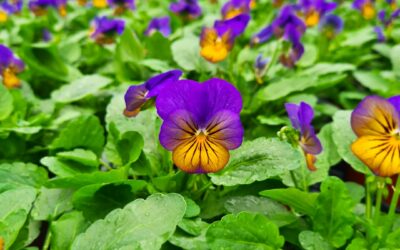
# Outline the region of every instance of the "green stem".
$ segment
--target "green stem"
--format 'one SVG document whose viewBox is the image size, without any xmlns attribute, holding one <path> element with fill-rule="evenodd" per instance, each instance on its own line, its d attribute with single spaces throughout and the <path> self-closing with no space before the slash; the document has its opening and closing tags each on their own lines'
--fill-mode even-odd
<svg viewBox="0 0 400 250">
<path fill-rule="evenodd" d="M 366 182 L 366 208 L 365 215 L 366 213 L 366 218 L 369 219 L 371 218 L 371 211 L 372 207 L 371 196 L 370 183 L 367 177 Z"/>
<path fill-rule="evenodd" d="M 382 201 L 382 197 L 385 186 L 386 188 L 385 180 L 381 178 L 378 179 L 377 188 L 376 201 L 375 205 L 374 218 L 373 220 L 375 225 L 378 225 L 379 223 L 380 213 Z"/>
<path fill-rule="evenodd" d="M 289 171 L 290 173 L 290 175 L 295 187 L 298 189 L 300 189 L 295 176 L 293 171 Z"/>
<path fill-rule="evenodd" d="M 399 199 L 400 191 L 400 178 L 398 175 L 396 185 L 393 189 L 394 190 L 392 198 L 390 205 L 388 216 L 387 216 L 383 231 L 382 240 L 383 243 L 385 243 L 387 235 L 389 232 L 391 228 L 393 223 L 396 210 Z"/>
<path fill-rule="evenodd" d="M 47 231 L 45 241 L 42 249 L 44 250 L 48 250 L 50 245 L 52 233 L 51 235 L 51 223 L 50 221 Z"/>
<path fill-rule="evenodd" d="M 281 49 L 280 47 L 281 43 L 280 41 L 277 41 L 277 43 L 275 47 L 275 49 L 272 56 L 270 61 L 267 66 L 264 72 L 263 71 L 264 75 L 268 75 L 267 74 L 273 64 L 275 64 L 278 56 L 278 52 L 279 54 Z"/>
</svg>

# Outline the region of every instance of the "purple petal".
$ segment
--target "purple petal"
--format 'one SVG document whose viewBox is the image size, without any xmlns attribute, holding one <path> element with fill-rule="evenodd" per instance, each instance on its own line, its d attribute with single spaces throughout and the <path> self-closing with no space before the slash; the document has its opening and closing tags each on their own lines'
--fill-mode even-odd
<svg viewBox="0 0 400 250">
<path fill-rule="evenodd" d="M 163 36 L 168 37 L 171 33 L 170 20 L 169 16 L 164 17 L 158 18 L 153 18 L 150 23 L 145 32 L 145 35 L 149 36 L 155 31 L 159 31 Z"/>
<path fill-rule="evenodd" d="M 301 139 L 300 144 L 304 151 L 309 154 L 316 155 L 322 152 L 322 146 L 320 141 L 316 135 L 312 126 L 307 126 L 302 128 L 301 135 Z"/>
<path fill-rule="evenodd" d="M 375 26 L 374 29 L 375 34 L 376 32 L 378 42 L 385 42 L 386 40 L 386 38 L 383 31 L 383 28 L 379 26 Z"/>
<path fill-rule="evenodd" d="M 233 37 L 234 38 L 239 35 L 243 33 L 248 24 L 250 20 L 250 16 L 247 14 L 242 14 L 228 20 L 221 20 L 217 21 L 214 23 L 214 27 L 217 31 L 218 35 L 221 36 L 224 34 L 228 31 L 230 31 Z"/>
<path fill-rule="evenodd" d="M 366 135 L 381 136 L 385 136 L 390 135 L 394 132 L 398 130 L 399 122 L 399 114 L 394 106 L 387 100 L 381 97 L 377 96 L 368 96 L 362 100 L 352 113 L 351 118 L 351 124 L 352 128 L 356 135 L 360 137 Z M 395 102 L 398 100 L 394 99 L 391 101 Z"/>
<path fill-rule="evenodd" d="M 299 105 L 291 103 L 285 103 L 285 108 L 292 125 L 295 129 L 300 130 L 300 123 L 298 114 L 299 110 Z"/>
<path fill-rule="evenodd" d="M 182 74 L 182 71 L 178 70 L 172 70 L 155 76 L 146 81 L 146 87 L 149 92 L 148 95 L 149 98 L 156 97 L 164 87 L 179 80 Z"/>
<path fill-rule="evenodd" d="M 272 37 L 273 33 L 273 26 L 271 25 L 269 25 L 263 29 L 258 33 L 252 37 L 251 43 L 252 45 L 260 43 L 263 43 L 267 41 Z"/>
<path fill-rule="evenodd" d="M 132 117 L 130 116 L 135 116 L 139 113 L 140 109 L 149 98 L 148 95 L 148 91 L 144 83 L 140 85 L 138 85 L 130 86 L 127 91 L 124 98 L 125 100 L 126 107 L 124 113 L 127 116 Z"/>
<path fill-rule="evenodd" d="M 400 114 L 400 95 L 398 95 L 396 96 L 390 97 L 388 100 L 395 108 L 398 113 Z"/>
<path fill-rule="evenodd" d="M 3 70 L 9 66 L 12 62 L 13 58 L 13 54 L 11 50 L 7 47 L 3 45 L 0 44 L 0 70 Z"/>
</svg>

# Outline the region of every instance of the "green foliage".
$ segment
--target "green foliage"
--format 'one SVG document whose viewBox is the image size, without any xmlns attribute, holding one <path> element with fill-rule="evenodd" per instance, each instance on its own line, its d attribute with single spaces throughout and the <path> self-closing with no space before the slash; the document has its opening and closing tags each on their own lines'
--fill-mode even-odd
<svg viewBox="0 0 400 250">
<path fill-rule="evenodd" d="M 221 249 L 225 248 L 232 249 L 278 249 L 282 247 L 284 242 L 284 238 L 279 233 L 278 227 L 264 216 L 259 214 L 243 212 L 236 215 L 228 215 L 222 218 L 221 220 L 210 225 L 206 235 L 207 241 L 211 249 Z"/>
</svg>

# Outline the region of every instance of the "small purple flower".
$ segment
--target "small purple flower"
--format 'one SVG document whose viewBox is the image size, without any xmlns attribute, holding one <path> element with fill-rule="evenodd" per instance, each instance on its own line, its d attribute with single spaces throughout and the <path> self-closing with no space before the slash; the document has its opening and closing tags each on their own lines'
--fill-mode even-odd
<svg viewBox="0 0 400 250">
<path fill-rule="evenodd" d="M 258 33 L 252 37 L 252 42 L 251 40 L 252 46 L 259 43 L 263 43 L 269 40 L 273 36 L 278 38 L 282 38 L 286 33 L 286 35 L 292 32 L 298 33 L 291 36 L 296 36 L 300 37 L 306 30 L 306 26 L 302 20 L 295 14 L 293 6 L 285 5 L 281 10 L 277 18 L 269 25 L 263 29 Z"/>
<path fill-rule="evenodd" d="M 364 18 L 364 19 L 369 20 L 373 19 L 375 17 L 376 13 L 375 7 L 374 0 L 354 0 L 353 5 L 352 3 L 353 8 L 359 10 Z"/>
<path fill-rule="evenodd" d="M 173 84 L 168 85 L 158 96 L 156 100 L 156 106 L 158 114 L 163 120 L 159 137 L 161 145 L 168 150 L 172 152 L 173 161 L 178 168 L 189 173 L 205 173 L 216 172 L 224 168 L 230 158 L 229 151 L 238 148 L 242 143 L 244 131 L 240 119 L 240 112 L 242 108 L 242 99 L 239 91 L 231 84 L 223 79 L 213 78 L 202 83 L 190 80 L 181 80 Z"/>
<path fill-rule="evenodd" d="M 325 0 L 300 0 L 300 2 L 297 6 L 301 11 L 304 17 L 304 20 L 307 26 L 311 27 L 317 25 L 324 16 L 325 14 L 334 10 L 337 6 L 337 4 L 333 2 L 325 2 Z"/>
<path fill-rule="evenodd" d="M 52 39 L 52 35 L 50 31 L 46 28 L 45 27 L 42 31 L 42 40 L 46 42 L 48 42 Z"/>
<path fill-rule="evenodd" d="M 56 8 L 55 2 L 52 0 L 30 0 L 28 6 L 31 11 L 37 16 L 42 16 L 47 14 L 47 9 L 50 7 Z"/>
<path fill-rule="evenodd" d="M 20 87 L 20 81 L 17 77 L 16 74 L 21 72 L 24 70 L 25 66 L 23 62 L 19 59 L 15 57 L 13 53 L 9 48 L 5 46 L 0 44 L 0 73 L 2 77 L 3 81 L 3 84 L 8 88 Z"/>
<path fill-rule="evenodd" d="M 233 18 L 241 14 L 249 14 L 251 8 L 252 0 L 230 0 L 224 4 L 221 10 L 222 15 L 225 20 Z"/>
<path fill-rule="evenodd" d="M 110 19 L 104 16 L 105 17 L 96 17 L 92 23 L 92 29 L 93 31 L 90 36 L 93 39 L 99 44 L 110 44 L 114 43 L 115 39 L 116 36 L 122 34 L 125 28 L 125 23 L 123 20 L 115 19 Z"/>
<path fill-rule="evenodd" d="M 338 16 L 331 14 L 327 15 L 326 15 L 322 20 L 319 25 L 319 29 L 328 39 L 332 39 L 341 32 L 342 32 L 344 24 L 342 19 Z"/>
<path fill-rule="evenodd" d="M 382 43 L 386 41 L 386 38 L 384 34 L 383 28 L 379 26 L 375 26 L 374 29 L 375 34 L 376 32 L 378 42 Z"/>
<path fill-rule="evenodd" d="M 1 3 L 0 4 L 0 9 L 4 10 L 7 14 L 15 14 L 21 12 L 23 5 L 23 0 L 5 0 Z"/>
<path fill-rule="evenodd" d="M 130 9 L 130 10 L 134 10 L 135 8 L 135 1 L 133 0 L 107 0 L 108 4 L 113 8 L 114 8 L 114 13 L 115 15 L 119 15 Z"/>
<path fill-rule="evenodd" d="M 177 82 L 182 74 L 181 70 L 173 70 L 157 75 L 151 78 L 144 83 L 140 85 L 133 85 L 129 87 L 125 95 L 125 99 L 126 107 L 124 111 L 124 115 L 128 117 L 133 117 L 138 114 L 145 103 L 151 99 L 157 97 L 163 90 L 167 85 L 173 83 Z"/>
<path fill-rule="evenodd" d="M 243 14 L 228 20 L 220 20 L 215 22 L 213 28 L 203 28 L 200 38 L 200 43 L 201 49 L 200 54 L 207 60 L 213 63 L 219 62 L 225 59 L 232 48 L 234 44 L 236 37 L 242 34 L 247 26 L 250 19 L 250 16 L 246 14 Z"/>
<path fill-rule="evenodd" d="M 169 16 L 164 16 L 166 17 L 154 18 L 152 19 L 144 33 L 147 36 L 149 36 L 153 34 L 154 32 L 159 31 L 164 37 L 168 37 L 171 33 L 170 20 Z"/>
<path fill-rule="evenodd" d="M 169 8 L 172 12 L 185 18 L 192 19 L 194 19 L 198 17 L 202 14 L 202 11 L 200 6 L 197 0 L 178 0 L 177 2 L 171 3 Z"/>
<path fill-rule="evenodd" d="M 311 106 L 304 102 L 301 102 L 300 105 L 295 104 L 291 103 L 286 103 L 285 108 L 287 112 L 292 125 L 300 134 L 300 139 L 299 144 L 303 150 L 306 158 L 307 166 L 311 171 L 317 170 L 316 169 L 314 164 L 316 160 L 315 156 L 322 152 L 322 146 L 319 139 L 316 135 L 313 127 L 311 124 L 314 116 L 314 112 Z"/>
<path fill-rule="evenodd" d="M 261 84 L 263 82 L 262 80 L 263 75 L 264 77 L 265 71 L 266 69 L 269 62 L 270 62 L 270 58 L 266 58 L 264 59 L 261 53 L 257 56 L 257 57 L 255 61 L 254 66 L 255 74 L 257 82 Z"/>
</svg>

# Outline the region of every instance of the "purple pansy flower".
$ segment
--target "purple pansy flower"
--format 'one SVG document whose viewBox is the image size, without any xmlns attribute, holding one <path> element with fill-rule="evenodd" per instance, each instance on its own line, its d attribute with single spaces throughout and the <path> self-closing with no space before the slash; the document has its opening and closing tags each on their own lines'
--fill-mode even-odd
<svg viewBox="0 0 400 250">
<path fill-rule="evenodd" d="M 297 8 L 302 11 L 301 12 L 304 17 L 305 24 L 310 27 L 317 25 L 319 22 L 324 16 L 327 13 L 334 10 L 337 6 L 337 4 L 333 2 L 327 2 L 324 0 L 300 0 L 299 5 L 298 3 Z"/>
<path fill-rule="evenodd" d="M 119 15 L 123 13 L 127 10 L 129 9 L 134 10 L 135 8 L 135 1 L 133 0 L 107 0 L 107 2 L 113 9 L 114 7 L 114 13 L 115 15 Z"/>
<path fill-rule="evenodd" d="M 249 14 L 251 8 L 251 4 L 255 2 L 251 0 L 230 0 L 224 4 L 221 10 L 222 15 L 224 19 L 230 19 L 235 17 L 241 14 Z"/>
<path fill-rule="evenodd" d="M 322 20 L 319 25 L 319 30 L 329 39 L 331 39 L 341 32 L 342 32 L 344 24 L 342 18 L 341 18 L 338 16 L 331 14 L 327 15 L 322 19 Z"/>
<path fill-rule="evenodd" d="M 172 83 L 177 82 L 182 74 L 181 70 L 173 70 L 157 75 L 151 78 L 144 83 L 140 85 L 133 85 L 129 87 L 125 95 L 125 101 L 126 107 L 124 111 L 124 115 L 129 117 L 133 117 L 137 115 L 140 111 L 144 104 L 151 99 L 157 97 L 166 86 Z"/>
<path fill-rule="evenodd" d="M 227 56 L 229 52 L 232 48 L 235 40 L 237 36 L 241 35 L 244 31 L 250 19 L 250 16 L 246 14 L 242 14 L 228 20 L 220 20 L 215 22 L 213 28 L 203 28 L 202 32 L 200 36 L 200 43 L 201 49 L 200 54 L 207 60 L 214 63 L 224 60 Z"/>
<path fill-rule="evenodd" d="M 170 11 L 171 11 L 176 14 L 189 19 L 194 19 L 200 16 L 202 12 L 201 8 L 197 0 L 177 0 L 179 1 L 170 4 Z"/>
<path fill-rule="evenodd" d="M 168 37 L 171 33 L 170 20 L 169 16 L 164 16 L 166 17 L 154 18 L 152 19 L 144 33 L 147 36 L 149 36 L 158 30 L 163 36 Z"/>
<path fill-rule="evenodd" d="M 395 96 L 387 99 L 377 96 L 366 96 L 352 112 L 351 119 L 351 127 L 358 138 L 351 146 L 352 152 L 377 175 L 387 177 L 389 177 L 400 173 L 400 155 L 399 151 L 400 145 L 400 96 Z"/>
<path fill-rule="evenodd" d="M 262 54 L 260 53 L 257 57 L 255 61 L 254 66 L 255 74 L 257 82 L 261 84 L 262 82 L 262 77 L 264 76 L 266 68 L 267 68 L 267 64 L 270 62 L 270 58 L 263 58 Z"/>
<path fill-rule="evenodd" d="M 374 29 L 375 34 L 376 32 L 378 42 L 382 43 L 386 41 L 386 36 L 385 36 L 383 28 L 379 26 L 375 26 Z"/>
<path fill-rule="evenodd" d="M 16 74 L 21 72 L 23 71 L 25 66 L 23 62 L 19 59 L 15 57 L 13 53 L 9 48 L 5 46 L 0 44 L 0 73 L 2 77 L 3 83 L 7 88 L 12 88 L 21 86 L 20 85 L 20 81 L 17 77 Z"/>
<path fill-rule="evenodd" d="M 159 115 L 163 120 L 159 137 L 161 145 L 168 150 L 173 152 L 173 161 L 177 167 L 186 172 L 191 173 L 205 173 L 216 172 L 222 169 L 227 163 L 229 159 L 229 150 L 238 148 L 242 143 L 244 131 L 240 119 L 240 112 L 242 108 L 242 99 L 239 91 L 231 84 L 223 79 L 213 78 L 202 83 L 190 80 L 181 80 L 173 84 L 168 85 L 158 96 L 156 100 L 156 107 Z"/>
<path fill-rule="evenodd" d="M 354 0 L 352 5 L 353 7 L 354 8 L 360 11 L 362 15 L 366 20 L 370 20 L 374 18 L 376 14 L 375 5 L 374 0 Z"/>
<path fill-rule="evenodd" d="M 46 42 L 48 42 L 52 39 L 52 35 L 50 31 L 46 28 L 45 28 L 43 29 L 42 30 L 42 40 Z"/>
<path fill-rule="evenodd" d="M 301 42 L 301 38 L 304 33 L 306 29 L 306 25 L 304 23 L 300 18 L 295 15 L 293 6 L 288 5 L 283 7 L 279 15 L 272 23 L 255 35 L 253 37 L 251 43 L 253 45 L 260 43 L 266 42 L 273 36 L 283 39 L 290 42 L 292 46 L 288 52 L 284 53 L 280 56 L 280 60 L 283 65 L 287 67 L 293 67 L 296 62 L 300 59 L 304 52 L 304 47 Z"/>
<path fill-rule="evenodd" d="M 51 7 L 57 9 L 60 15 L 64 17 L 67 13 L 66 11 L 66 7 L 67 1 L 65 0 L 30 0 L 29 4 L 28 5 L 30 10 L 37 16 L 42 16 L 46 14 L 47 14 L 47 9 Z"/>
<path fill-rule="evenodd" d="M 316 135 L 313 127 L 311 124 L 314 116 L 314 112 L 311 106 L 304 102 L 301 102 L 300 105 L 295 104 L 291 103 L 286 103 L 285 108 L 287 112 L 292 125 L 300 134 L 300 139 L 299 144 L 303 150 L 306 158 L 307 166 L 312 171 L 316 170 L 315 166 L 314 164 L 316 160 L 315 155 L 319 154 L 322 150 L 322 146 L 319 139 Z"/>
<path fill-rule="evenodd" d="M 382 26 L 376 26 L 374 27 L 374 31 L 377 35 L 378 42 L 384 42 L 386 41 L 385 30 L 391 27 L 395 19 L 399 17 L 400 15 L 400 9 L 396 9 L 389 15 L 388 16 L 385 10 L 381 10 L 378 14 L 378 20 L 381 22 Z"/>
<path fill-rule="evenodd" d="M 23 5 L 23 0 L 4 0 L 4 1 L 0 3 L 0 9 L 4 10 L 7 14 L 13 14 L 21 12 Z"/>
<path fill-rule="evenodd" d="M 109 44 L 114 43 L 115 39 L 116 36 L 122 34 L 125 28 L 125 23 L 123 20 L 115 19 L 110 19 L 104 16 L 105 17 L 96 17 L 92 23 L 92 29 L 93 31 L 90 36 L 93 39 L 99 44 Z"/>
</svg>

